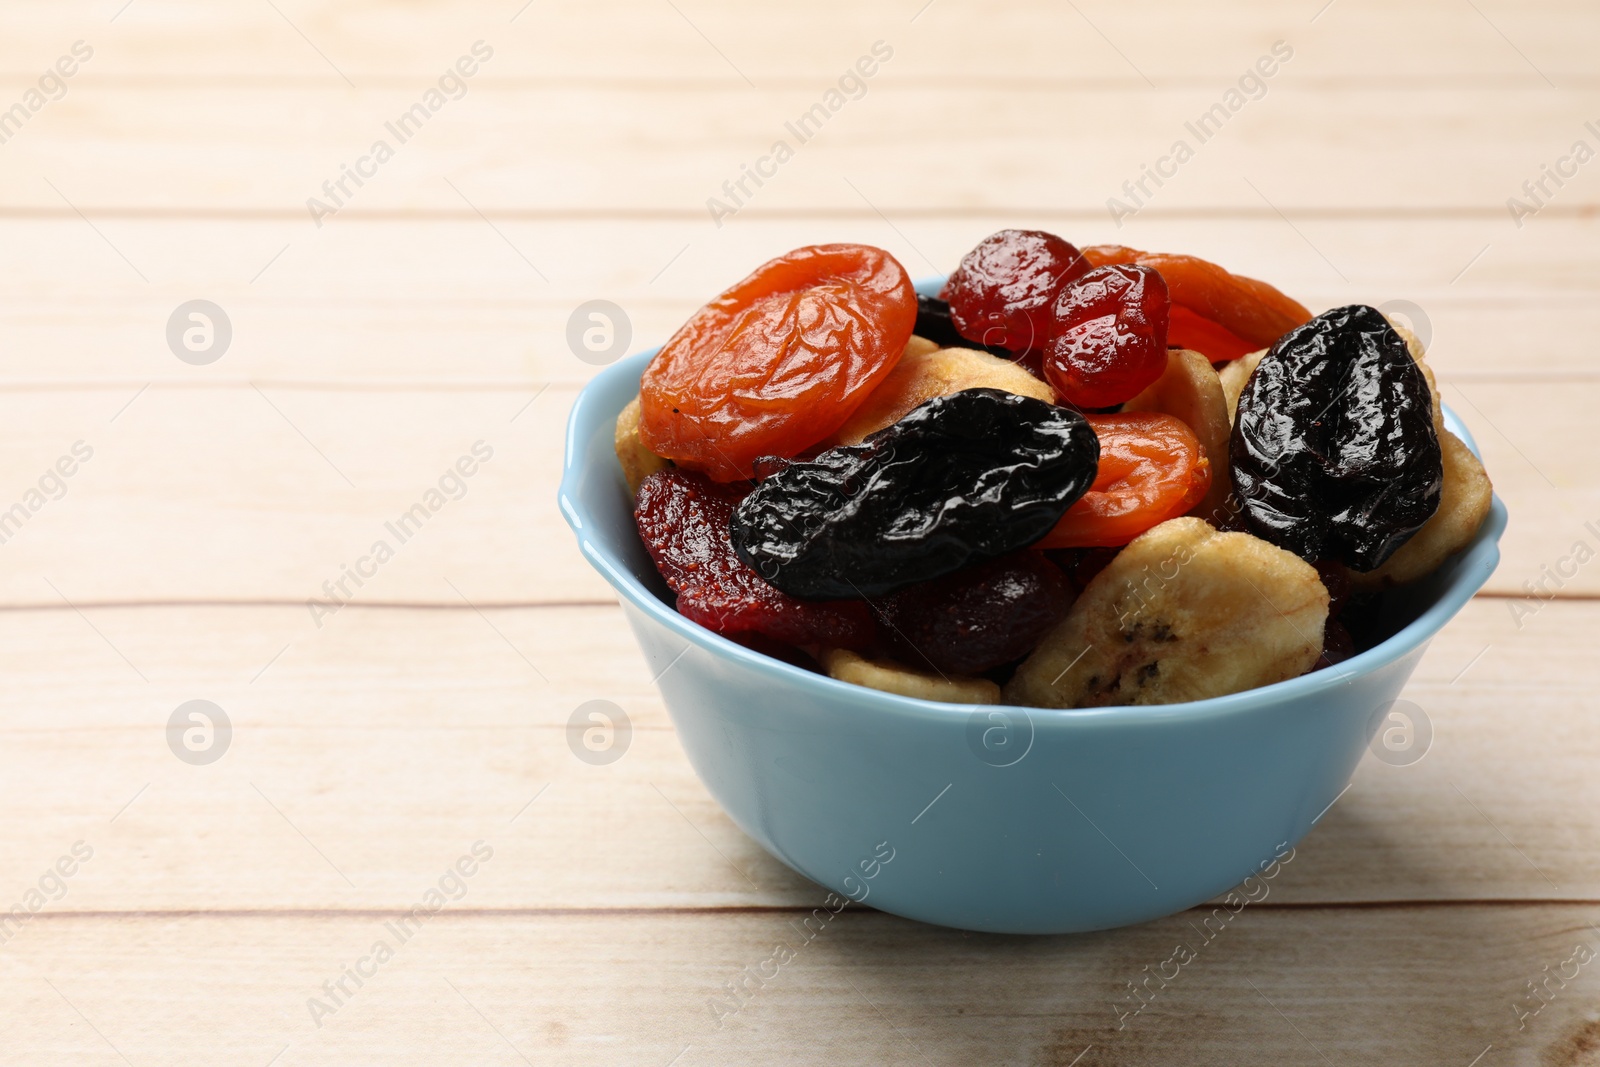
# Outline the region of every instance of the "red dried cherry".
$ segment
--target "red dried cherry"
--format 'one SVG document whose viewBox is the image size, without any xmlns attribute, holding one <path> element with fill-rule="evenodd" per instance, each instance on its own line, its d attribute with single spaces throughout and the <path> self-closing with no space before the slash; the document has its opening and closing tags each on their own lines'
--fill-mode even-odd
<svg viewBox="0 0 1600 1067">
<path fill-rule="evenodd" d="M 948 301 L 952 322 L 961 335 L 971 342 L 1020 354 L 1041 349 L 1050 335 L 1056 298 L 1064 285 L 1090 269 L 1075 246 L 1048 232 L 1007 229 L 991 235 L 967 253 L 949 279 L 941 295 Z"/>
<path fill-rule="evenodd" d="M 1055 303 L 1052 336 L 1044 351 L 1043 371 L 1047 381 L 1066 401 L 1084 408 L 1104 408 L 1127 402 L 1158 379 L 1167 366 L 1167 333 L 1170 302 L 1167 287 L 1160 274 L 1150 268 L 1132 265 L 1114 265 L 1094 269 L 1063 287 Z"/>
<path fill-rule="evenodd" d="M 809 602 L 797 600 L 771 586 L 733 551 L 729 533 L 731 513 L 744 494 L 743 487 L 715 484 L 701 475 L 674 468 L 653 473 L 642 482 L 636 499 L 635 518 L 641 538 L 664 581 L 677 595 L 677 610 L 688 619 L 726 636 L 756 633 L 793 645 L 824 645 L 864 651 L 874 643 L 877 627 L 866 604 L 859 602 Z"/>
<path fill-rule="evenodd" d="M 1024 657 L 1067 610 L 1072 600 L 1071 586 L 1059 568 L 1038 552 L 1022 551 L 971 566 L 944 577 L 911 586 L 893 594 L 877 605 L 886 627 L 886 637 L 906 663 L 919 667 L 926 663 L 941 673 L 978 674 Z"/>
</svg>

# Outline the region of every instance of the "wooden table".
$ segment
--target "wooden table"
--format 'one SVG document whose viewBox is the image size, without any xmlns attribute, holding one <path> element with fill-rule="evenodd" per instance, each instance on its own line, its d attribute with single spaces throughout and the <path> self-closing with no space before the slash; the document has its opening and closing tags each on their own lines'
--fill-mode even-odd
<svg viewBox="0 0 1600 1067">
<path fill-rule="evenodd" d="M 1580 0 L 1142 4 L 827 1 L 768 11 L 727 1 L 10 0 L 0 18 L 0 256 L 0 662 L 4 662 L 0 909 L 0 1053 L 7 1064 L 394 1064 L 1512 1064 L 1600 1064 L 1600 817 L 1595 716 L 1600 602 L 1600 466 L 1596 462 L 1600 163 L 1570 156 L 1575 141 L 1600 149 L 1600 10 Z M 603 298 L 626 309 L 635 347 L 658 341 L 704 299 L 770 255 L 816 240 L 876 242 L 921 276 L 943 272 L 982 235 L 1012 225 L 1209 256 L 1321 307 L 1406 300 L 1513 516 L 1501 570 L 1431 648 L 1408 692 L 1435 731 L 1426 759 L 1404 768 L 1369 760 L 1272 886 L 1136 1017 L 1115 1006 L 1190 933 L 1191 915 L 1092 936 L 1028 939 L 960 934 L 851 907 L 773 979 L 727 999 L 823 895 L 737 832 L 691 773 L 609 589 L 581 561 L 553 501 L 566 409 L 593 369 L 565 343 L 573 308 Z M 634 731 L 623 759 L 590 766 L 568 750 L 567 718 L 591 698 L 623 707 Z M 193 299 L 222 308 L 232 341 L 202 334 L 169 346 L 168 319 Z M 223 709 L 232 733 L 207 737 L 167 731 L 177 708 L 195 699 Z M 423 924 L 396 929 L 441 881 L 451 900 Z M 402 543 L 385 527 L 421 503 L 426 516 Z M 448 474 L 476 444 L 493 455 L 459 481 Z"/>
</svg>

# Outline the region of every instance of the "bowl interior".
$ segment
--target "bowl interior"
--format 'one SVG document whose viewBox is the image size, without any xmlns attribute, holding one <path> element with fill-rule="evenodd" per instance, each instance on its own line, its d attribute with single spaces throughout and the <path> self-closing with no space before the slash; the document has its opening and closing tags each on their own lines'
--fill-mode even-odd
<svg viewBox="0 0 1600 1067">
<path fill-rule="evenodd" d="M 723 655 L 755 663 L 790 684 L 828 688 L 844 684 L 756 653 L 686 620 L 672 608 L 672 598 L 639 539 L 632 515 L 632 500 L 614 452 L 614 425 L 617 414 L 638 393 L 639 379 L 654 350 L 630 356 L 603 371 L 580 393 L 570 417 L 559 503 L 587 559 L 629 602 L 688 641 Z M 1386 594 L 1379 610 L 1379 643 L 1331 671 L 1318 672 L 1257 690 L 1162 709 L 1166 714 L 1217 713 L 1330 688 L 1357 673 L 1392 663 L 1427 641 L 1482 587 L 1499 562 L 1498 542 L 1507 522 L 1506 508 L 1496 495 L 1491 513 L 1470 545 L 1426 579 Z M 873 695 L 873 702 L 899 711 L 969 713 L 969 705 L 943 704 L 885 693 Z M 1112 708 L 1057 713 L 1098 718 L 1133 713 L 1150 718 L 1152 709 Z M 1444 411 L 1446 426 L 1478 453 L 1475 440 L 1448 406 Z"/>
</svg>

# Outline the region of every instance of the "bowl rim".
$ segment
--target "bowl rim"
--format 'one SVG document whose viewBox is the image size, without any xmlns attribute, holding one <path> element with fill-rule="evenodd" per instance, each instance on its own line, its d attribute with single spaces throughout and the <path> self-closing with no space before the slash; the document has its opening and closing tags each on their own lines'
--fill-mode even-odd
<svg viewBox="0 0 1600 1067">
<path fill-rule="evenodd" d="M 944 721 L 989 712 L 1020 713 L 1033 723 L 1127 726 L 1166 721 L 1203 722 L 1299 702 L 1333 692 L 1402 659 L 1432 639 L 1484 585 L 1500 561 L 1499 540 L 1507 525 L 1508 511 L 1497 493 L 1493 495 L 1490 513 L 1465 550 L 1453 582 L 1417 618 L 1381 643 L 1331 668 L 1235 694 L 1168 705 L 1126 705 L 1073 709 L 941 702 L 899 695 L 830 678 L 754 651 L 683 617 L 634 576 L 611 545 L 594 539 L 588 513 L 580 502 L 579 484 L 597 473 L 584 463 L 584 452 L 599 425 L 611 426 L 623 404 L 603 404 L 602 396 L 627 381 L 635 385 L 657 347 L 620 359 L 589 380 L 575 400 L 567 422 L 562 479 L 558 491 L 558 505 L 588 561 L 630 605 L 695 647 L 753 670 L 772 681 L 809 690 L 820 699 L 852 701 L 855 705 L 894 715 Z M 1444 408 L 1445 425 L 1482 458 L 1475 439 L 1447 404 Z M 620 475 L 619 468 L 605 471 L 607 478 Z"/>
</svg>

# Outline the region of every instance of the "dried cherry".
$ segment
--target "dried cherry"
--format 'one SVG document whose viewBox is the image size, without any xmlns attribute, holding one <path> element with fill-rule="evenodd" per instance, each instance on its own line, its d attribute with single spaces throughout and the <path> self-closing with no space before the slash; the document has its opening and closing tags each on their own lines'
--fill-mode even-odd
<svg viewBox="0 0 1600 1067">
<path fill-rule="evenodd" d="M 1211 465 L 1193 431 L 1178 418 L 1160 413 L 1144 412 L 1086 416 L 1100 443 L 1099 469 L 1092 488 L 1067 512 L 1039 545 L 1046 548 L 1122 546 L 1162 522 L 1184 515 L 1205 497 L 1211 482 Z"/>
<path fill-rule="evenodd" d="M 1016 355 L 1041 349 L 1051 334 L 1056 299 L 1063 286 L 1090 269 L 1076 246 L 1048 232 L 1006 229 L 989 236 L 967 253 L 949 278 L 941 295 L 948 303 L 953 324 L 963 337 L 986 347 L 997 346 Z"/>
<path fill-rule="evenodd" d="M 1170 344 L 1199 351 L 1215 362 L 1231 360 L 1266 347 L 1288 331 L 1312 318 L 1308 309 L 1265 282 L 1233 274 L 1213 263 L 1195 256 L 1146 252 L 1115 245 L 1085 247 L 1082 254 L 1095 267 L 1111 264 L 1138 264 L 1160 271 L 1169 289 L 1173 306 L 1169 336 Z"/>
<path fill-rule="evenodd" d="M 937 344 L 942 348 L 972 348 L 987 351 L 991 354 L 1008 357 L 1012 354 L 998 345 L 985 345 L 962 336 L 954 325 L 949 303 L 941 298 L 919 295 L 917 299 L 917 317 L 914 333 Z"/>
<path fill-rule="evenodd" d="M 1443 475 L 1442 456 L 1428 383 L 1403 340 L 1379 310 L 1354 304 L 1324 313 L 1280 338 L 1260 362 L 1241 396 L 1230 446 L 1233 481 L 1249 531 L 1310 561 L 1331 558 L 1363 573 L 1379 567 L 1433 515 L 1440 503 Z"/>
<path fill-rule="evenodd" d="M 902 589 L 876 605 L 886 630 L 886 637 L 904 661 L 917 667 L 925 663 L 942 673 L 974 675 L 1020 659 L 1033 650 L 1045 633 L 1064 615 L 1072 600 L 1071 586 L 1059 568 L 1038 552 L 1023 550 L 965 568 L 955 573 Z"/>
<path fill-rule="evenodd" d="M 1162 275 L 1144 266 L 1114 265 L 1094 269 L 1062 287 L 1055 303 L 1051 337 L 1044 350 L 1043 371 L 1046 379 L 1065 400 L 1084 408 L 1101 408 L 1127 402 L 1156 381 L 1166 369 L 1169 296 Z"/>
<path fill-rule="evenodd" d="M 642 377 L 640 436 L 650 451 L 723 482 L 750 477 L 752 460 L 763 455 L 792 456 L 830 436 L 895 365 L 910 338 L 916 317 L 916 294 L 904 269 L 888 252 L 865 245 L 838 244 L 803 247 L 769 262 L 698 311 L 651 360 Z"/>
<path fill-rule="evenodd" d="M 1031 544 L 1046 534 L 1094 481 L 1099 448 L 1094 432 L 1081 414 L 1037 399 L 980 387 L 928 400 L 896 423 L 867 437 L 861 444 L 834 448 L 768 477 L 735 510 L 731 530 L 734 550 L 772 584 L 804 600 L 878 597 Z"/>
<path fill-rule="evenodd" d="M 866 649 L 875 642 L 876 624 L 869 609 L 861 602 L 819 603 L 796 600 L 770 585 L 734 552 L 729 537 L 730 517 L 742 494 L 736 486 L 716 484 L 699 474 L 671 467 L 644 478 L 636 498 L 635 517 L 641 539 L 667 585 L 677 594 L 677 610 L 684 616 L 720 634 L 732 636 L 754 633 L 793 645 L 814 645 Z"/>
</svg>

